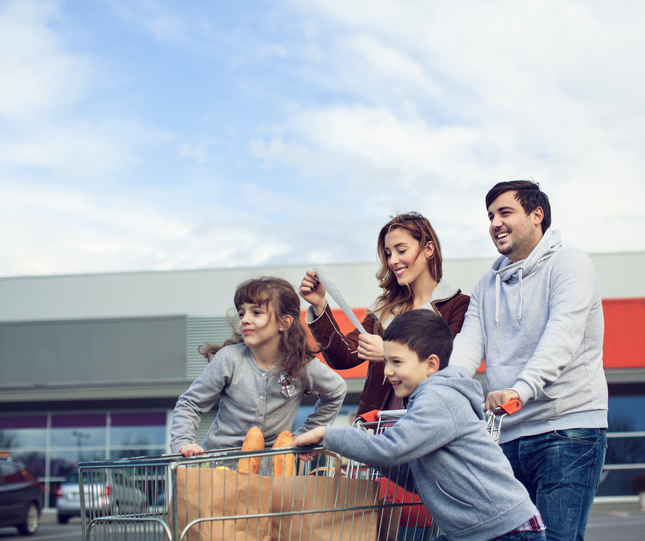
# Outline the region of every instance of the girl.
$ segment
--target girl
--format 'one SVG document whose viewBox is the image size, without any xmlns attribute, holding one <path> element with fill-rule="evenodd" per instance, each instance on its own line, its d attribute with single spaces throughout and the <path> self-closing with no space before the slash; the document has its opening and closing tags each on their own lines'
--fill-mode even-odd
<svg viewBox="0 0 645 541">
<path fill-rule="evenodd" d="M 316 341 L 321 347 L 326 361 L 333 369 L 349 369 L 369 360 L 367 376 L 360 398 L 358 414 L 377 409 L 400 409 L 404 407 L 403 401 L 395 396 L 383 373 L 382 333 L 396 315 L 408 310 L 424 308 L 435 311 L 447 321 L 454 336 L 460 331 L 470 299 L 458 289 L 442 280 L 442 257 L 438 238 L 429 221 L 418 212 L 395 215 L 381 230 L 378 239 L 377 249 L 381 264 L 376 275 L 383 292 L 369 309 L 363 323 L 368 334 L 360 334 L 356 329 L 345 336 L 341 333 L 326 300 L 326 292 L 313 271 L 308 271 L 301 282 L 300 295 L 311 304 L 306 316 L 306 320 Z"/>
<path fill-rule="evenodd" d="M 171 428 L 171 449 L 186 456 L 201 455 L 206 450 L 241 447 L 247 432 L 254 425 L 262 430 L 266 444 L 271 446 L 280 432 L 291 429 L 304 393 L 317 393 L 319 398 L 313 411 L 295 434 L 304 432 L 315 426 L 323 426 L 333 422 L 343 402 L 346 392 L 346 384 L 343 378 L 313 356 L 316 352 L 310 344 L 306 328 L 300 321 L 300 301 L 292 285 L 280 278 L 266 277 L 247 281 L 238 286 L 233 301 L 238 313 L 238 329 L 234 329 L 234 336 L 221 346 L 205 344 L 198 349 L 210 362 L 188 390 L 180 396 L 174 410 Z M 196 444 L 195 437 L 201 414 L 210 410 L 220 400 L 217 416 L 212 424 L 202 445 Z"/>
</svg>

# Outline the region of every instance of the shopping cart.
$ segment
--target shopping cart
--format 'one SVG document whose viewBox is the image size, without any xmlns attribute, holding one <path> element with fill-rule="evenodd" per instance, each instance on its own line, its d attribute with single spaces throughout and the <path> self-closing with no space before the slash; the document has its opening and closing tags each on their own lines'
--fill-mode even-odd
<svg viewBox="0 0 645 541">
<path fill-rule="evenodd" d="M 389 477 L 382 477 L 378 469 L 351 461 L 348 465 L 348 476 L 363 477 L 378 481 L 380 486 L 380 497 L 389 515 L 387 521 L 390 526 L 390 535 L 393 539 L 392 531 L 398 527 L 398 540 L 428 541 L 437 538 L 441 533 L 439 528 L 423 505 L 418 494 L 404 490 L 401 486 L 406 486 L 405 480 Z M 405 414 L 407 410 L 373 410 L 356 418 L 353 423 L 354 427 L 375 434 L 380 434 L 392 425 Z M 499 439 L 503 421 L 508 416 L 518 411 L 521 407 L 521 402 L 515 398 L 493 409 L 485 412 L 486 429 L 496 443 Z"/>
<path fill-rule="evenodd" d="M 244 452 L 239 448 L 208 452 L 201 456 L 188 458 L 178 454 L 81 463 L 79 469 L 79 484 L 83 537 L 84 541 L 126 539 L 141 541 L 243 541 L 257 540 L 270 541 L 301 540 L 334 541 L 416 541 L 433 539 L 439 533 L 416 492 L 399 488 L 411 484 L 401 471 L 392 468 L 385 478 L 377 468 L 336 455 L 318 447 L 267 449 L 256 452 Z M 380 434 L 405 414 L 405 410 L 374 412 L 371 418 L 358 418 L 354 427 Z M 280 477 L 271 474 L 272 459 L 277 455 L 295 455 L 313 451 L 319 454 L 313 462 L 296 460 L 297 475 Z M 260 457 L 263 464 L 259 474 L 245 474 L 236 472 L 238 460 Z M 502 410 L 504 416 L 510 412 Z"/>
<path fill-rule="evenodd" d="M 320 540 L 383 541 L 397 539 L 389 535 L 393 506 L 379 498 L 379 484 L 375 479 L 349 475 L 347 460 L 318 446 L 306 448 L 268 449 L 256 452 L 243 452 L 239 449 L 220 450 L 189 458 L 178 454 L 81 463 L 79 472 L 84 540 L 133 539 L 138 541 L 211 540 Z M 305 450 L 320 453 L 313 462 L 297 460 L 298 475 L 283 477 L 269 475 L 272 456 L 288 454 L 296 455 Z M 238 460 L 261 456 L 265 475 L 243 474 L 236 471 Z M 105 482 L 117 478 L 123 480 L 119 489 Z M 143 500 L 144 505 L 132 503 Z M 368 468 L 362 464 L 358 470 Z"/>
</svg>

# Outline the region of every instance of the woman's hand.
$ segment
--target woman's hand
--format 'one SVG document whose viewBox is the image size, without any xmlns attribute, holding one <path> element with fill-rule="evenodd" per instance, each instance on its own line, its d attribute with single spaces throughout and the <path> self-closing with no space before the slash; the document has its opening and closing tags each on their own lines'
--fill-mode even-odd
<svg viewBox="0 0 645 541">
<path fill-rule="evenodd" d="M 384 362 L 383 347 L 383 341 L 381 337 L 377 335 L 365 334 L 360 334 L 359 337 L 357 352 L 359 358 L 365 360 L 377 362 Z"/>
<path fill-rule="evenodd" d="M 179 450 L 180 453 L 187 457 L 195 456 L 199 455 L 203 455 L 205 451 L 202 447 L 195 443 L 191 443 L 184 446 Z"/>
<path fill-rule="evenodd" d="M 311 304 L 316 317 L 320 316 L 324 311 L 327 304 L 326 297 L 326 291 L 324 287 L 318 279 L 314 270 L 308 270 L 301 283 L 299 291 L 301 297 L 310 304 Z"/>
</svg>

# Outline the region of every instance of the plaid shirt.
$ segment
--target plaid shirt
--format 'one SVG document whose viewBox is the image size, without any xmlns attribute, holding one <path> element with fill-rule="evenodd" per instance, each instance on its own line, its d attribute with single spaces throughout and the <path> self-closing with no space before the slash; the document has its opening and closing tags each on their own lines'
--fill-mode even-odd
<svg viewBox="0 0 645 541">
<path fill-rule="evenodd" d="M 538 532 L 546 530 L 546 526 L 542 519 L 541 515 L 538 511 L 533 517 L 511 532 Z"/>
</svg>

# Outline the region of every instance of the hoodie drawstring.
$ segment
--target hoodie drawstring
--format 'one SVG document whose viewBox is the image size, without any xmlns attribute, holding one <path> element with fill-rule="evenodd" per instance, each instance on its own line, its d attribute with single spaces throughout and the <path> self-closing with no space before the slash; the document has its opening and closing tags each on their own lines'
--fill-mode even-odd
<svg viewBox="0 0 645 541">
<path fill-rule="evenodd" d="M 495 292 L 496 309 L 495 314 L 496 326 L 499 326 L 500 312 L 500 294 L 501 296 L 500 287 L 501 278 L 499 272 L 496 275 L 496 294 Z"/>
<path fill-rule="evenodd" d="M 521 326 L 522 317 L 523 301 L 523 270 L 521 266 L 518 273 L 519 275 L 519 299 L 518 303 L 517 316 L 518 322 Z"/>
<path fill-rule="evenodd" d="M 501 306 L 500 308 L 501 288 L 501 277 L 500 273 L 496 273 L 495 286 L 495 301 L 496 305 L 495 314 L 495 318 L 496 326 L 499 326 Z M 521 325 L 522 321 L 523 301 L 523 269 L 521 266 L 518 270 L 519 288 L 519 297 L 516 315 L 519 324 Z"/>
</svg>

